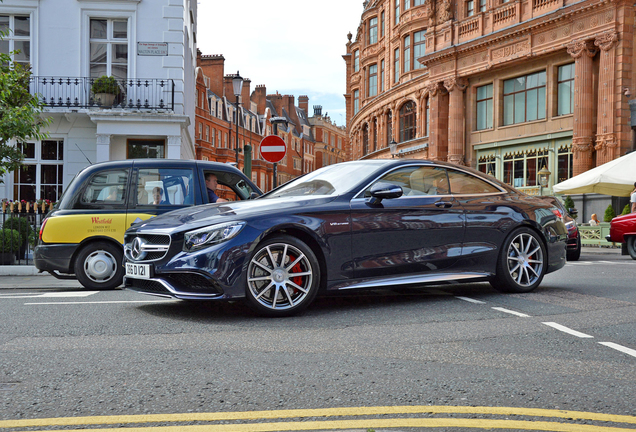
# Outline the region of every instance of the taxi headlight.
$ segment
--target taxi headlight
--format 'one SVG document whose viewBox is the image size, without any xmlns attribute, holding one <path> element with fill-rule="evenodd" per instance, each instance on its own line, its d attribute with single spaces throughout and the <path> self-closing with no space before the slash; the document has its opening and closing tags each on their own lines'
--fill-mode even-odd
<svg viewBox="0 0 636 432">
<path fill-rule="evenodd" d="M 217 224 L 191 231 L 185 233 L 183 251 L 191 251 L 229 240 L 238 234 L 245 225 L 245 222 L 229 222 L 227 223 Z"/>
</svg>

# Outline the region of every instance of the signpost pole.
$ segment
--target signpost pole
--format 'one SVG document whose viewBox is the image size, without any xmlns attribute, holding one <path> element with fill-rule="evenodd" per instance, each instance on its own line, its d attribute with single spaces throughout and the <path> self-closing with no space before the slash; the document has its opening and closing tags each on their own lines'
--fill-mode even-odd
<svg viewBox="0 0 636 432">
<path fill-rule="evenodd" d="M 273 188 L 274 190 L 277 186 L 277 163 L 274 163 L 273 166 Z"/>
</svg>

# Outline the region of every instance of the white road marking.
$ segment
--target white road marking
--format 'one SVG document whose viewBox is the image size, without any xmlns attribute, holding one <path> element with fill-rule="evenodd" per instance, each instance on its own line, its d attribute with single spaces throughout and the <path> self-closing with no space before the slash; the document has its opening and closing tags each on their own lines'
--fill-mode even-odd
<svg viewBox="0 0 636 432">
<path fill-rule="evenodd" d="M 40 296 L 43 297 L 54 297 L 58 298 L 67 297 L 87 297 L 94 294 L 96 294 L 100 291 L 80 291 L 76 292 L 55 292 L 45 293 Z"/>
<path fill-rule="evenodd" d="M 491 309 L 497 310 L 502 312 L 507 313 L 521 317 L 530 317 L 530 315 L 525 314 L 518 312 L 510 310 L 500 307 L 494 307 Z"/>
<path fill-rule="evenodd" d="M 68 298 L 87 297 L 94 294 L 96 294 L 100 291 L 76 291 L 72 292 L 60 292 L 38 293 L 17 293 L 12 295 L 10 294 L 1 294 L 0 298 L 9 298 L 13 299 L 30 298 Z"/>
<path fill-rule="evenodd" d="M 473 303 L 478 304 L 485 304 L 486 302 L 474 299 L 468 297 L 458 296 L 454 296 L 458 299 Z"/>
<path fill-rule="evenodd" d="M 139 303 L 156 303 L 171 302 L 175 300 L 165 299 L 167 300 L 159 300 L 137 301 L 98 301 L 88 302 L 90 301 L 82 302 L 74 301 L 68 302 L 42 302 L 24 303 L 24 305 L 68 305 L 91 304 L 116 304 Z"/>
<path fill-rule="evenodd" d="M 593 338 L 593 336 L 573 330 L 569 328 L 554 322 L 543 322 L 542 324 L 549 326 L 561 331 L 572 335 L 577 337 L 584 338 Z"/>
<path fill-rule="evenodd" d="M 618 344 L 610 342 L 599 342 L 600 344 L 617 350 L 629 355 L 636 357 L 636 350 L 628 348 Z"/>
</svg>

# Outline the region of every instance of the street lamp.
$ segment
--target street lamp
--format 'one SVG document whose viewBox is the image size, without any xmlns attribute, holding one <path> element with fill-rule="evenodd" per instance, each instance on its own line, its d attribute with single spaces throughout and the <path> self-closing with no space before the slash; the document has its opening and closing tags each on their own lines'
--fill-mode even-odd
<svg viewBox="0 0 636 432">
<path fill-rule="evenodd" d="M 394 158 L 397 154 L 397 143 L 392 139 L 390 143 L 389 144 L 389 148 L 392 158 Z"/>
<path fill-rule="evenodd" d="M 543 188 L 547 186 L 549 182 L 549 178 L 551 174 L 551 173 L 547 168 L 545 164 L 543 167 L 538 173 L 540 188 L 540 194 L 542 197 L 543 193 Z"/>
<path fill-rule="evenodd" d="M 233 88 L 234 94 L 236 98 L 236 115 L 235 119 L 236 125 L 236 145 L 235 149 L 236 159 L 237 168 L 238 168 L 239 158 L 239 143 L 238 130 L 239 124 L 238 126 L 239 108 L 239 98 L 241 94 L 243 85 L 243 79 L 237 70 L 237 74 L 232 78 Z"/>
</svg>

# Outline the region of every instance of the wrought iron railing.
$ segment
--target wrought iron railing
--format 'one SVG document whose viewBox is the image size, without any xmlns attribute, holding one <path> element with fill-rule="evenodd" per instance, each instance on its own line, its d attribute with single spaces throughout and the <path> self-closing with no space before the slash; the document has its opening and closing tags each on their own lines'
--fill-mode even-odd
<svg viewBox="0 0 636 432">
<path fill-rule="evenodd" d="M 0 265 L 33 265 L 33 250 L 37 243 L 39 232 L 42 222 L 48 213 L 52 208 L 52 203 L 7 202 L 3 199 L 0 209 Z"/>
<path fill-rule="evenodd" d="M 114 108 L 136 110 L 174 110 L 174 99 L 175 85 L 173 80 L 144 78 L 132 79 L 115 79 L 100 88 L 95 82 L 100 78 L 74 77 L 53 77 L 31 76 L 30 90 L 31 94 L 37 94 L 43 104 L 49 108 L 64 108 L 68 109 L 85 108 Z"/>
</svg>

